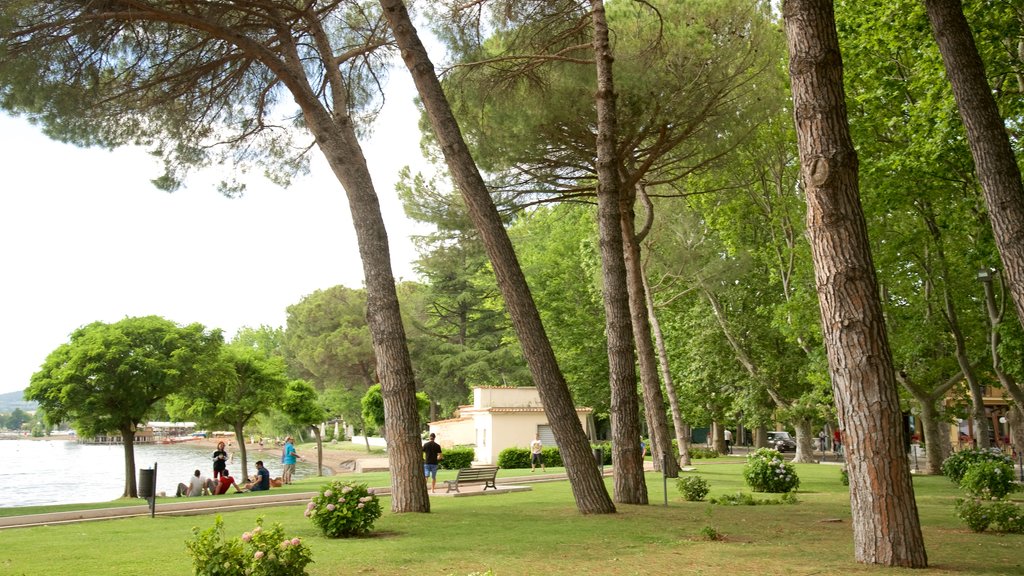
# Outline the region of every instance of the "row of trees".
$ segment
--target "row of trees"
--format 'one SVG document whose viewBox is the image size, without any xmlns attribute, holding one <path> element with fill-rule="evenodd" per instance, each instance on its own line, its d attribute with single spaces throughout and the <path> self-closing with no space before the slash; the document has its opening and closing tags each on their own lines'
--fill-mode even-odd
<svg viewBox="0 0 1024 576">
<path fill-rule="evenodd" d="M 442 86 L 403 2 L 267 2 L 241 7 L 198 2 L 17 3 L 4 8 L 0 104 L 32 115 L 58 137 L 85 144 L 151 143 L 170 168 L 159 184 L 171 190 L 183 170 L 228 156 L 239 163 L 265 164 L 280 182 L 303 166 L 305 147 L 292 147 L 282 119 L 310 132 L 348 194 L 365 274 L 366 328 L 374 360 L 312 375 L 336 389 L 380 380 L 392 465 L 393 511 L 429 511 L 420 475 L 416 384 L 452 388 L 440 406 L 450 405 L 474 378 L 500 375 L 537 384 L 565 461 L 579 509 L 586 514 L 614 512 L 573 411 L 573 395 L 610 413 L 616 463 L 614 502 L 647 502 L 638 450 L 640 388 L 656 457 L 670 452 L 667 404 L 676 437 L 685 439 L 687 418 L 741 419 L 755 428 L 779 419 L 793 423 L 806 458 L 812 422 L 834 401 L 850 467 L 857 559 L 916 567 L 926 563 L 900 433 L 896 374 L 927 422 L 948 390 L 966 380 L 979 410 L 980 357 L 1017 401 L 1014 358 L 1002 354 L 1020 327 L 1001 306 L 999 285 L 986 285 L 983 294 L 966 282 L 977 268 L 1000 269 L 1021 315 L 1020 177 L 1000 114 L 1017 119 L 1020 20 L 1009 4 L 972 13 L 980 33 L 975 51 L 958 2 L 836 3 L 821 0 L 784 2 L 781 21 L 772 2 L 661 2 L 541 1 L 436 3 L 437 32 L 458 60 Z M 427 290 L 396 288 L 377 198 L 356 140 L 382 64 L 397 48 L 415 81 L 431 131 L 427 140 L 443 157 L 462 202 L 445 193 L 444 186 L 411 175 L 403 194 L 411 212 L 440 224 L 423 261 Z M 407 325 L 436 335 L 415 351 Z M 423 305 L 411 316 L 397 305 L 402 294 Z M 843 59 L 858 71 L 844 94 Z M 279 117 L 289 99 L 298 105 L 291 118 Z M 778 31 L 785 26 L 788 60 Z M 348 344 L 327 341 L 325 351 Z"/>
</svg>

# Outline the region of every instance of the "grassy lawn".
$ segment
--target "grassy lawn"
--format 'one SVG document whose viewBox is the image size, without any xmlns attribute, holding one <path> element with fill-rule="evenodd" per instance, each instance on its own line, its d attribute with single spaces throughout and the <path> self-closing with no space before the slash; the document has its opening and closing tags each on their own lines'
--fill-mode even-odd
<svg viewBox="0 0 1024 576">
<path fill-rule="evenodd" d="M 498 576 L 549 574 L 624 575 L 842 575 L 846 574 L 983 575 L 1024 575 L 1024 535 L 974 534 L 962 527 L 952 512 L 957 489 L 943 477 L 916 478 L 918 501 L 931 568 L 911 571 L 854 564 L 848 499 L 836 466 L 796 465 L 802 481 L 797 505 L 730 507 L 683 501 L 669 479 L 669 504 L 665 507 L 660 474 L 648 475 L 651 506 L 619 506 L 618 514 L 586 517 L 577 514 L 568 482 L 534 483 L 532 491 L 468 498 L 434 498 L 431 514 L 384 514 L 369 537 L 335 541 L 323 538 L 303 515 L 303 506 L 289 506 L 224 514 L 228 535 L 238 535 L 253 527 L 258 516 L 283 524 L 288 535 L 301 537 L 312 549 L 314 561 L 308 572 L 315 575 L 357 574 L 362 575 L 410 574 L 463 575 L 490 569 Z M 179 575 L 191 573 L 191 564 L 183 546 L 193 527 L 207 528 L 213 524 L 213 516 L 126 519 L 0 531 L 0 574 Z M 710 498 L 743 490 L 740 464 L 720 462 L 698 465 L 698 472 L 711 484 Z M 723 541 L 704 541 L 699 532 L 710 526 L 725 536 Z M 386 475 L 359 475 L 358 480 L 373 485 L 387 485 Z M 297 491 L 313 490 L 320 481 L 309 480 L 291 488 Z"/>
</svg>

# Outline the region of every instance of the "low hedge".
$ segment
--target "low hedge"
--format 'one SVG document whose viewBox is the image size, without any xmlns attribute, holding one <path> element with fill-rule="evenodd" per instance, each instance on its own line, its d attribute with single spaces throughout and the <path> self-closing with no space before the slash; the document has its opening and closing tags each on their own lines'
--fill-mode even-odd
<svg viewBox="0 0 1024 576">
<path fill-rule="evenodd" d="M 442 458 L 439 462 L 439 468 L 449 470 L 456 470 L 470 467 L 475 457 L 475 451 L 473 447 L 457 446 L 443 451 Z"/>
</svg>

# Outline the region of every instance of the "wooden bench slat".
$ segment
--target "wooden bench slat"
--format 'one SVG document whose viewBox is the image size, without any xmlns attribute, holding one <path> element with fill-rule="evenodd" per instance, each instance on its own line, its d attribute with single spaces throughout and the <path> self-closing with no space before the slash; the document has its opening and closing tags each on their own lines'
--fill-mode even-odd
<svg viewBox="0 0 1024 576">
<path fill-rule="evenodd" d="M 455 480 L 445 480 L 448 488 L 446 493 L 453 491 L 459 492 L 459 484 L 480 483 L 485 483 L 484 489 L 491 488 L 497 489 L 495 483 L 496 477 L 499 467 L 495 466 L 483 466 L 485 467 L 467 468 L 459 469 Z"/>
</svg>

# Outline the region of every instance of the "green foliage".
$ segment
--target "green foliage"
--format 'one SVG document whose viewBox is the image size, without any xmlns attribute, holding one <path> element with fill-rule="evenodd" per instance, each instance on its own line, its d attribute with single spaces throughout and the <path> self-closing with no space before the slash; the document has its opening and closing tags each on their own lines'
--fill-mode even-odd
<svg viewBox="0 0 1024 576">
<path fill-rule="evenodd" d="M 685 476 L 677 479 L 677 488 L 683 496 L 686 501 L 702 501 L 710 489 L 710 485 L 705 479 L 700 476 Z"/>
<path fill-rule="evenodd" d="M 438 464 L 441 469 L 457 470 L 470 467 L 475 457 L 475 449 L 472 447 L 461 447 L 457 446 L 444 450 L 443 457 Z"/>
<path fill-rule="evenodd" d="M 781 505 L 785 504 L 792 505 L 800 502 L 792 492 L 782 494 L 780 498 L 776 499 L 772 498 L 762 499 L 756 499 L 751 494 L 743 492 L 737 492 L 734 494 L 727 494 L 717 498 L 713 498 L 708 501 L 712 504 L 730 506 L 746 506 L 769 505 Z"/>
<path fill-rule="evenodd" d="M 1012 470 L 1013 461 L 1007 456 L 996 449 L 966 449 L 955 452 L 942 463 L 942 473 L 954 483 L 959 485 L 971 464 L 986 462 L 1000 462 L 1009 465 Z"/>
<path fill-rule="evenodd" d="M 706 459 L 719 458 L 720 456 L 719 452 L 713 449 L 702 447 L 691 447 L 690 454 L 692 459 Z"/>
<path fill-rule="evenodd" d="M 984 499 L 1001 499 L 1018 488 L 1014 480 L 1014 472 L 1011 464 L 1001 461 L 979 461 L 969 465 L 959 484 L 962 489 L 972 496 Z"/>
<path fill-rule="evenodd" d="M 530 467 L 531 455 L 530 450 L 526 448 L 510 447 L 500 451 L 498 458 L 498 466 L 503 469 L 521 469 Z"/>
<path fill-rule="evenodd" d="M 744 468 L 744 478 L 748 486 L 756 492 L 782 493 L 789 492 L 798 488 L 800 483 L 794 465 L 785 462 L 778 451 L 766 448 L 761 448 L 748 455 L 746 464 Z"/>
<path fill-rule="evenodd" d="M 318 425 L 327 419 L 327 412 L 324 407 L 317 392 L 311 384 L 302 380 L 290 380 L 287 385 L 280 407 L 293 423 L 305 427 Z"/>
<path fill-rule="evenodd" d="M 368 424 L 379 428 L 384 426 L 385 419 L 384 402 L 382 392 L 382 386 L 378 383 L 370 387 L 363 396 L 361 401 L 362 411 L 362 416 Z"/>
<path fill-rule="evenodd" d="M 206 530 L 193 529 L 193 538 L 186 542 L 186 547 L 192 559 L 195 576 L 301 576 L 307 574 L 305 567 L 312 562 L 310 549 L 298 538 L 285 538 L 283 526 L 275 524 L 269 529 L 263 528 L 263 517 L 258 518 L 256 527 L 237 538 L 229 539 L 225 537 L 222 517 L 217 515 L 214 526 Z"/>
<path fill-rule="evenodd" d="M 715 527 L 705 525 L 699 532 L 700 536 L 703 540 L 712 541 L 719 541 L 725 538 Z"/>
<path fill-rule="evenodd" d="M 840 468 L 840 479 L 841 483 L 845 486 L 849 486 L 849 472 L 845 465 Z"/>
<path fill-rule="evenodd" d="M 1024 509 L 1013 502 L 1004 499 L 998 500 L 991 500 L 976 498 L 957 499 L 955 506 L 957 516 L 970 530 L 981 533 L 993 526 L 995 531 L 1020 534 L 1024 532 Z"/>
<path fill-rule="evenodd" d="M 546 467 L 563 467 L 564 464 L 558 447 L 542 447 L 542 454 L 543 462 Z"/>
<path fill-rule="evenodd" d="M 366 485 L 340 481 L 336 481 L 323 486 L 318 495 L 313 497 L 307 505 L 306 515 L 326 536 L 334 538 L 345 538 L 365 534 L 371 530 L 375 521 L 381 516 L 382 510 L 379 499 Z"/>
<path fill-rule="evenodd" d="M 612 464 L 612 457 L 611 442 L 603 442 L 605 443 L 592 444 L 591 447 L 592 451 L 598 449 L 602 451 L 601 455 L 602 457 L 602 465 L 608 466 Z"/>
</svg>

